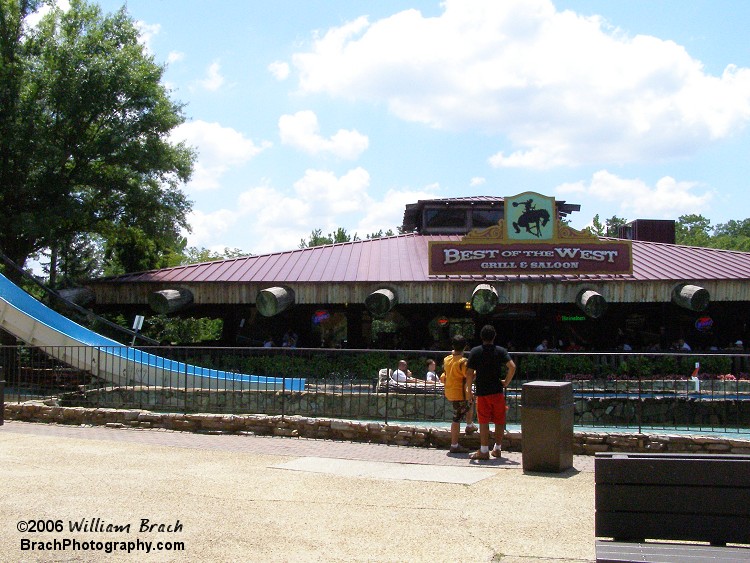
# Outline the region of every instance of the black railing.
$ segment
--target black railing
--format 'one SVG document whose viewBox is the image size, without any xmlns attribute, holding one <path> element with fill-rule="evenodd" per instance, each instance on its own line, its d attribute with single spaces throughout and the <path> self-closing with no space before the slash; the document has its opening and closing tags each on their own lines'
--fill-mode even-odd
<svg viewBox="0 0 750 563">
<path fill-rule="evenodd" d="M 443 396 L 442 387 L 424 382 L 427 358 L 437 360 L 438 370 L 446 351 L 256 348 L 130 347 L 50 347 L 0 346 L 0 365 L 5 383 L 5 401 L 12 403 L 55 397 L 59 405 L 147 409 L 162 412 L 208 412 L 242 414 L 294 415 L 392 422 L 447 423 L 452 419 L 452 407 Z M 615 429 L 677 429 L 725 432 L 750 432 L 750 383 L 748 354 L 620 353 L 542 353 L 522 352 L 512 353 L 519 370 L 508 392 L 509 424 L 520 421 L 520 391 L 524 382 L 539 380 L 565 380 L 573 382 L 576 405 L 575 424 L 579 427 L 609 427 Z M 395 370 L 399 359 L 405 359 L 418 382 L 388 383 L 388 370 Z"/>
</svg>

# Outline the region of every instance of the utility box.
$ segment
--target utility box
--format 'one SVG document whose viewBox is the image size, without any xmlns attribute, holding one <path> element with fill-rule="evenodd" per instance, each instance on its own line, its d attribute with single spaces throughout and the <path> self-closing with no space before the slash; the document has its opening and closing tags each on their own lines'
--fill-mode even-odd
<svg viewBox="0 0 750 563">
<path fill-rule="evenodd" d="M 573 451 L 574 405 L 572 382 L 535 381 L 523 384 L 521 402 L 522 462 L 524 471 L 547 472 L 561 472 L 573 467 Z"/>
</svg>

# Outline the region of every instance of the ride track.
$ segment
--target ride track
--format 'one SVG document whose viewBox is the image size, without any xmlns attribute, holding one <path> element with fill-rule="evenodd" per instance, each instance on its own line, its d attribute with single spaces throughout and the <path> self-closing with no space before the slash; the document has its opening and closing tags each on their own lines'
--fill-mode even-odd
<svg viewBox="0 0 750 563">
<path fill-rule="evenodd" d="M 300 391 L 305 389 L 305 378 L 281 378 L 242 374 L 212 369 L 179 362 L 122 344 L 88 329 L 49 308 L 0 274 L 0 327 L 28 345 L 42 348 L 45 353 L 70 366 L 90 373 L 94 376 L 114 385 L 144 385 L 156 387 L 168 387 L 228 390 L 256 389 L 274 391 Z"/>
</svg>

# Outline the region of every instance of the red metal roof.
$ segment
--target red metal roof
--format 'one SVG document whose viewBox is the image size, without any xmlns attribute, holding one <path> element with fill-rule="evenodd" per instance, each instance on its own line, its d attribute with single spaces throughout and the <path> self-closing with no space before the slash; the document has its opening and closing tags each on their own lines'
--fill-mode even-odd
<svg viewBox="0 0 750 563">
<path fill-rule="evenodd" d="M 406 234 L 389 237 L 328 245 L 282 252 L 224 260 L 129 274 L 98 280 L 102 282 L 127 283 L 157 282 L 162 283 L 210 282 L 285 283 L 429 282 L 437 278 L 428 274 L 428 241 L 460 241 L 463 235 L 428 236 L 417 234 Z M 632 241 L 633 276 L 598 275 L 588 276 L 546 276 L 546 279 L 583 279 L 592 280 L 625 279 L 633 281 L 734 280 L 750 279 L 750 253 L 640 241 Z M 505 281 L 538 278 L 542 276 L 518 276 L 488 275 L 484 276 L 440 276 L 439 279 Z"/>
</svg>

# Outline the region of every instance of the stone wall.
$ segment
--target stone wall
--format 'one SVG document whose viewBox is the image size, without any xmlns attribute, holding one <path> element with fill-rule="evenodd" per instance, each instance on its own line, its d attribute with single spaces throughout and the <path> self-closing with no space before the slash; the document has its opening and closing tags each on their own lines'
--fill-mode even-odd
<svg viewBox="0 0 750 563">
<path fill-rule="evenodd" d="M 101 425 L 114 428 L 161 428 L 170 430 L 202 433 L 263 435 L 352 441 L 423 447 L 448 448 L 450 444 L 450 431 L 446 428 L 432 428 L 411 424 L 392 424 L 294 416 L 263 415 L 158 413 L 146 410 L 132 409 L 69 407 L 58 406 L 53 399 L 46 403 L 37 401 L 5 405 L 5 418 L 11 420 L 78 425 Z M 574 432 L 573 449 L 574 454 L 593 455 L 597 452 L 613 451 L 632 452 L 690 452 L 750 454 L 750 440 L 720 437 L 592 432 Z M 522 451 L 522 432 L 508 432 L 502 441 L 505 451 Z M 462 442 L 469 447 L 478 447 L 480 438 L 476 435 L 462 437 Z"/>
<path fill-rule="evenodd" d="M 442 394 L 423 394 L 356 392 L 323 392 L 313 391 L 291 392 L 252 390 L 231 390 L 183 389 L 163 387 L 129 386 L 85 390 L 61 395 L 59 401 L 62 406 L 97 408 L 116 408 L 201 413 L 290 415 L 372 420 L 416 420 L 449 422 L 452 417 L 452 408 Z M 643 425 L 702 426 L 715 427 L 750 428 L 750 400 L 725 399 L 717 392 L 696 398 L 678 394 L 650 397 L 639 400 L 633 395 L 586 398 L 576 398 L 574 405 L 575 421 L 577 425 L 604 426 L 637 426 L 639 421 Z M 519 395 L 511 394 L 508 398 L 508 423 L 520 423 Z M 736 381 L 733 388 L 736 394 Z"/>
</svg>

